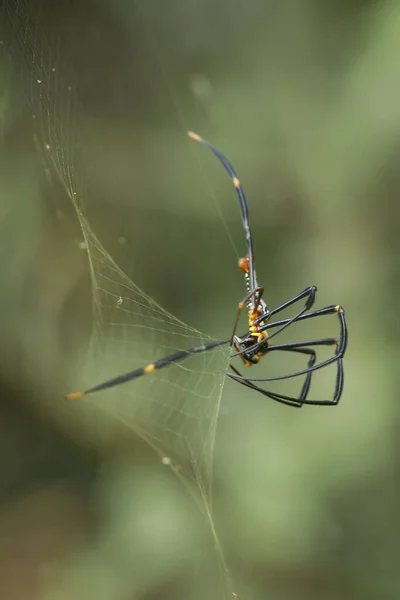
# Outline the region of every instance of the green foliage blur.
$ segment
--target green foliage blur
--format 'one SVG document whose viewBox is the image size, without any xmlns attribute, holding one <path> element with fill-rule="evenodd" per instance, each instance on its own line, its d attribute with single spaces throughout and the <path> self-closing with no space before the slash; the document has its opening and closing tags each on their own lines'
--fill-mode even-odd
<svg viewBox="0 0 400 600">
<path fill-rule="evenodd" d="M 22 599 L 220 599 L 237 594 L 241 600 L 397 599 L 400 595 L 399 550 L 399 473 L 397 387 L 398 342 L 400 138 L 400 4 L 392 2 L 314 0 L 271 2 L 101 0 L 60 2 L 1 0 L 0 5 L 0 271 L 0 391 L 0 598 Z M 63 401 L 85 359 L 93 326 L 102 327 L 93 302 L 90 267 L 77 215 L 63 182 L 51 170 L 42 149 L 50 133 L 41 127 L 49 107 L 55 112 L 54 126 L 59 174 L 76 173 L 88 223 L 108 253 L 133 282 L 179 319 L 216 339 L 229 337 L 237 304 L 245 292 L 236 260 L 246 251 L 235 193 L 215 159 L 184 136 L 187 129 L 197 131 L 226 153 L 238 171 L 248 197 L 258 274 L 272 308 L 313 283 L 318 286 L 318 307 L 340 302 L 346 308 L 350 345 L 345 359 L 345 390 L 338 408 L 286 409 L 230 381 L 225 383 L 216 438 L 213 484 L 213 520 L 232 581 L 227 584 L 218 571 L 222 554 L 211 537 L 210 519 L 204 519 L 186 489 L 130 427 L 112 427 L 89 406 L 79 409 Z M 33 62 L 56 77 L 52 97 L 41 91 Z M 110 356 L 111 369 L 119 373 L 119 361 Z M 329 378 L 318 391 L 330 395 Z"/>
</svg>

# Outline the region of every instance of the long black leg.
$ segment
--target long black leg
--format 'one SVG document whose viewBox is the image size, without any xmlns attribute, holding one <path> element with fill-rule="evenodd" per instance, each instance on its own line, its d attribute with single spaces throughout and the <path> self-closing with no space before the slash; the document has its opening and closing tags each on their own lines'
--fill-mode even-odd
<svg viewBox="0 0 400 600">
<path fill-rule="evenodd" d="M 285 380 L 297 377 L 302 375 L 306 375 L 307 373 L 316 371 L 329 365 L 334 363 L 339 360 L 340 357 L 336 352 L 334 356 L 311 367 L 298 371 L 289 373 L 285 375 L 278 376 L 272 377 L 266 378 L 268 377 L 262 378 L 246 377 L 247 381 L 260 382 L 265 382 L 278 381 Z"/>
<path fill-rule="evenodd" d="M 234 375 L 227 372 L 226 374 L 230 377 L 235 381 L 255 391 L 259 392 L 263 395 L 268 397 L 282 404 L 298 408 L 301 408 L 302 404 L 293 399 L 293 402 L 289 397 L 285 398 L 281 395 L 274 394 L 260 388 L 244 378 L 239 379 Z M 239 371 L 231 364 L 231 368 L 237 376 L 241 376 L 240 375 Z"/>
<path fill-rule="evenodd" d="M 265 316 L 271 316 L 277 313 L 294 304 L 303 298 L 308 296 L 309 297 L 306 303 L 305 308 L 307 311 L 313 304 L 315 299 L 315 295 L 317 290 L 316 286 L 311 285 L 307 288 L 297 295 L 288 301 L 280 305 L 276 308 L 272 310 L 265 314 Z M 262 315 L 256 320 L 259 321 L 263 320 Z"/>
<path fill-rule="evenodd" d="M 320 309 L 316 310 L 309 313 L 303 314 L 295 320 L 301 321 L 306 319 L 338 313 L 344 309 L 338 305 L 331 305 Z M 293 322 L 293 318 L 287 318 L 276 321 L 268 322 L 260 327 L 260 331 L 264 331 L 270 329 Z M 256 323 L 259 323 L 267 318 L 272 313 L 266 313 L 257 318 Z M 278 312 L 275 309 L 274 313 Z"/>
<path fill-rule="evenodd" d="M 66 395 L 66 399 L 74 399 L 79 398 L 85 395 L 114 387 L 155 371 L 157 370 L 184 360 L 189 356 L 193 354 L 197 354 L 208 351 L 220 346 L 228 344 L 230 340 L 225 340 L 221 341 L 212 341 L 204 345 L 191 348 L 187 350 L 179 351 L 166 357 L 157 360 L 143 368 L 137 369 L 111 379 L 104 382 L 84 391 L 76 392 Z"/>
<path fill-rule="evenodd" d="M 340 346 L 338 345 L 335 356 L 328 360 L 315 365 L 315 360 L 310 358 L 307 369 L 293 373 L 278 377 L 266 378 L 248 378 L 241 375 L 238 370 L 231 366 L 236 375 L 226 372 L 227 375 L 236 381 L 245 385 L 269 397 L 283 402 L 285 399 L 289 403 L 296 403 L 315 405 L 335 405 L 339 402 L 343 388 L 343 364 L 342 360 L 343 352 L 339 354 Z M 315 371 L 336 361 L 338 366 L 334 394 L 332 400 L 306 400 L 311 382 L 310 380 L 311 374 Z M 292 397 L 270 392 L 261 388 L 252 382 L 256 381 L 259 382 L 283 380 L 302 375 L 304 374 L 308 375 L 299 398 Z M 284 344 L 270 347 L 269 351 L 277 350 L 282 351 L 297 351 L 309 354 L 316 352 L 309 348 L 303 348 L 303 345 L 332 345 L 338 342 L 333 337 L 309 342 L 302 342 L 294 344 Z M 303 393 L 306 389 L 306 394 Z"/>
<path fill-rule="evenodd" d="M 295 316 L 287 320 L 278 331 L 274 332 L 269 338 L 270 339 L 282 332 L 285 329 L 292 323 L 300 319 L 303 314 L 312 307 L 315 301 L 315 295 L 317 290 L 316 286 L 311 286 L 304 290 L 299 294 L 290 300 L 284 303 L 275 309 L 265 314 L 265 319 L 270 317 L 275 314 L 296 303 L 302 299 L 306 297 L 307 300 L 303 309 L 298 312 Z M 257 318 L 257 324 L 263 320 L 262 317 Z M 260 327 L 260 331 L 266 330 L 267 328 Z"/>
<path fill-rule="evenodd" d="M 231 369 L 233 370 L 237 377 L 233 376 L 229 373 L 226 374 L 236 381 L 254 390 L 259 392 L 268 397 L 281 403 L 291 406 L 300 408 L 304 403 L 308 395 L 311 383 L 312 372 L 308 373 L 299 396 L 299 398 L 297 398 L 267 391 L 255 385 L 250 381 L 245 378 L 243 378 L 239 371 L 231 364 Z M 274 348 L 276 349 L 301 353 L 309 356 L 308 365 L 309 368 L 314 365 L 316 358 L 316 352 L 311 348 L 299 348 L 294 345 L 286 344 L 284 348 Z"/>
</svg>

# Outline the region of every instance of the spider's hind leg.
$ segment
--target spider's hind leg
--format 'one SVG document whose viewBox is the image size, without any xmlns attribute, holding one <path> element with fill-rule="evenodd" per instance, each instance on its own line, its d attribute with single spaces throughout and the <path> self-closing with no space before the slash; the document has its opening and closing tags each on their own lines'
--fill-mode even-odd
<svg viewBox="0 0 400 600">
<path fill-rule="evenodd" d="M 282 404 L 298 408 L 302 408 L 303 404 L 297 400 L 297 399 L 270 392 L 261 388 L 245 378 L 241 374 L 233 365 L 230 365 L 231 370 L 232 369 L 233 373 L 226 371 L 225 374 L 235 381 L 249 388 L 259 392 L 263 395 L 268 397 Z"/>
<path fill-rule="evenodd" d="M 228 372 L 226 374 L 236 381 L 278 402 L 294 407 L 300 408 L 303 404 L 307 397 L 309 392 L 311 383 L 312 371 L 307 372 L 299 397 L 297 398 L 265 390 L 258 386 L 241 375 L 241 374 L 232 364 L 230 366 L 235 375 Z M 311 348 L 300 348 L 295 344 L 291 345 L 288 345 L 284 350 L 304 354 L 309 356 L 307 365 L 307 369 L 311 369 L 314 365 L 316 361 L 316 351 Z"/>
<path fill-rule="evenodd" d="M 274 400 L 284 404 L 296 407 L 300 407 L 305 404 L 334 406 L 338 403 L 343 389 L 343 374 L 342 349 L 340 344 L 336 338 L 326 338 L 319 340 L 274 346 L 269 346 L 269 351 L 281 351 L 294 352 L 307 355 L 309 356 L 307 367 L 302 373 L 306 375 L 301 391 L 298 397 L 290 396 L 266 390 L 255 384 L 252 380 L 245 377 L 231 364 L 232 373 L 226 372 L 227 375 L 236 381 Z M 329 364 L 336 362 L 338 366 L 337 371 L 335 389 L 332 400 L 309 400 L 308 395 L 310 390 L 312 374 L 327 363 L 320 365 L 316 364 L 316 351 L 312 346 L 323 346 L 336 345 L 337 349 L 335 355 Z M 299 376 L 301 373 L 289 373 L 285 376 L 266 378 L 266 381 L 284 380 Z M 262 382 L 264 380 L 260 379 L 256 381 Z"/>
</svg>

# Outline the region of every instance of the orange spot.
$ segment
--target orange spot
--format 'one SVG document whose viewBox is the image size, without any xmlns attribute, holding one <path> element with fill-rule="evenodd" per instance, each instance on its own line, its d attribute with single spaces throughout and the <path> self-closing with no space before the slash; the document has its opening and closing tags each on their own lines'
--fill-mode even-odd
<svg viewBox="0 0 400 600">
<path fill-rule="evenodd" d="M 144 373 L 146 373 L 146 374 L 154 371 L 156 367 L 155 366 L 154 364 L 150 364 L 144 368 Z"/>
<path fill-rule="evenodd" d="M 249 271 L 249 258 L 247 257 L 243 258 L 240 258 L 238 262 L 239 266 L 240 269 L 246 273 L 250 272 Z"/>
<path fill-rule="evenodd" d="M 245 365 L 245 367 L 251 367 L 252 365 L 252 363 L 248 362 L 246 362 Z"/>
<path fill-rule="evenodd" d="M 64 397 L 68 400 L 72 400 L 77 399 L 85 395 L 85 393 L 83 392 L 75 392 L 73 393 L 68 394 Z"/>
<path fill-rule="evenodd" d="M 335 312 L 339 312 L 341 307 L 339 306 L 341 305 L 337 305 L 336 307 L 335 305 Z"/>
<path fill-rule="evenodd" d="M 187 134 L 189 137 L 198 142 L 201 142 L 202 140 L 202 138 L 197 134 L 191 131 L 188 131 Z"/>
<path fill-rule="evenodd" d="M 238 178 L 236 177 L 233 178 L 233 183 L 235 187 L 236 188 L 240 187 L 240 182 Z"/>
</svg>

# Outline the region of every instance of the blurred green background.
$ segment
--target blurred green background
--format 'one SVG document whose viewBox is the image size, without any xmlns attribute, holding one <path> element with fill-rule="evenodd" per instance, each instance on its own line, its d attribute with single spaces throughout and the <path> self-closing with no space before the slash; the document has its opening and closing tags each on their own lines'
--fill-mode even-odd
<svg viewBox="0 0 400 600">
<path fill-rule="evenodd" d="M 1 0 L 0 5 L 0 220 L 1 236 L 0 357 L 1 363 L 0 596 L 15 599 L 171 599 L 239 597 L 246 600 L 399 598 L 399 412 L 396 408 L 399 264 L 400 2 L 310 0 L 281 2 L 105 0 L 59 2 Z M 234 190 L 213 157 L 185 137 L 186 129 L 196 130 L 226 153 L 238 171 L 249 200 L 258 274 L 272 308 L 312 284 L 318 285 L 318 307 L 340 302 L 346 309 L 351 343 L 345 361 L 345 389 L 339 408 L 289 410 L 228 380 L 224 385 L 214 451 L 213 518 L 204 519 L 187 491 L 195 480 L 197 493 L 210 484 L 210 474 L 192 478 L 194 440 L 212 432 L 204 447 L 211 453 L 224 355 L 192 362 L 173 390 L 174 372 L 150 376 L 100 400 L 104 414 L 93 404 L 65 404 L 62 397 L 82 381 L 91 384 L 152 360 L 174 349 L 206 339 L 154 307 L 141 290 L 182 321 L 213 338 L 229 337 L 237 303 L 245 292 L 236 262 L 246 249 Z M 169 436 L 160 435 L 163 422 L 165 430 L 185 431 L 174 475 L 159 458 L 173 449 Z M 211 525 L 215 526 L 232 582 L 220 577 L 221 556 Z M 193 429 L 184 429 L 185 397 L 196 414 Z M 319 383 L 319 395 L 331 395 L 332 372 Z M 332 335 L 323 321 L 315 326 L 318 335 Z M 153 419 L 158 457 L 150 446 Z M 208 402 L 193 404 L 194 392 Z M 127 276 L 118 271 L 103 247 Z"/>
</svg>

